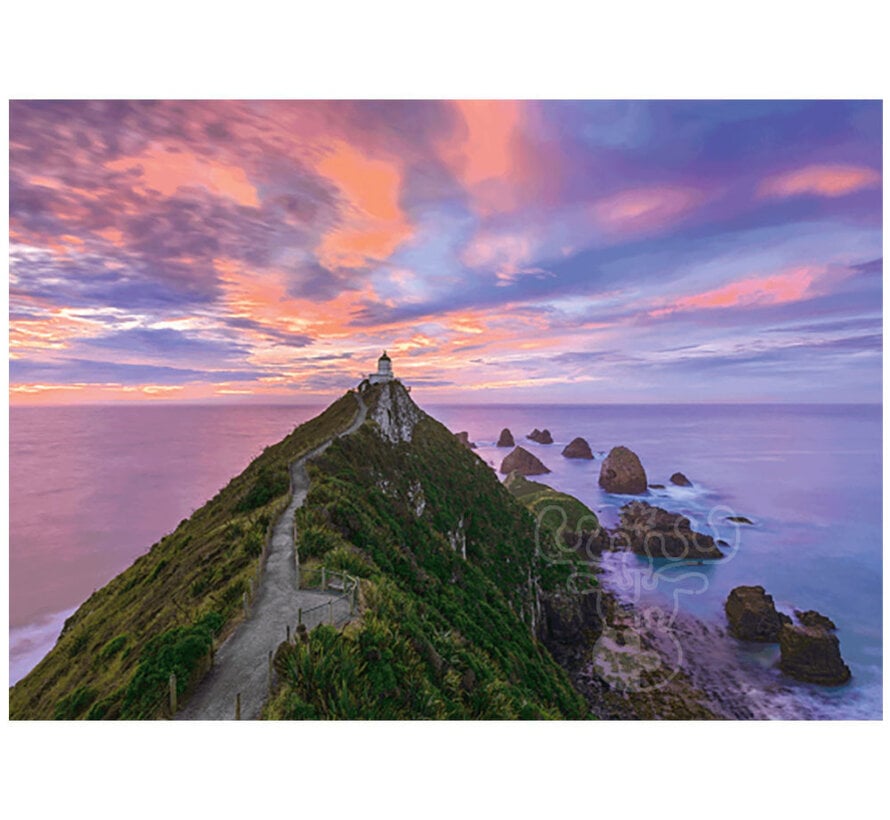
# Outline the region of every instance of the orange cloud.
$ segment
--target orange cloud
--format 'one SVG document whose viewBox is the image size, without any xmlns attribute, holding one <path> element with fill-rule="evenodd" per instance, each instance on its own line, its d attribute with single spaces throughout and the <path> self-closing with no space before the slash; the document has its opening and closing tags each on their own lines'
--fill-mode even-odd
<svg viewBox="0 0 890 820">
<path fill-rule="evenodd" d="M 340 141 L 333 143 L 315 166 L 315 170 L 334 184 L 344 199 L 343 223 L 324 236 L 317 250 L 319 261 L 327 268 L 364 266 L 369 260 L 380 261 L 388 258 L 403 241 L 411 235 L 411 226 L 398 204 L 403 175 L 400 168 L 395 162 L 369 158 L 347 143 Z"/>
<path fill-rule="evenodd" d="M 595 222 L 607 231 L 619 233 L 641 231 L 663 228 L 674 223 L 700 203 L 702 199 L 701 193 L 695 189 L 684 187 L 661 186 L 626 190 L 599 200 L 592 207 L 592 215 Z"/>
<path fill-rule="evenodd" d="M 847 165 L 813 165 L 765 179 L 760 185 L 759 194 L 763 197 L 789 197 L 809 194 L 826 197 L 840 197 L 862 189 L 880 186 L 882 177 L 879 172 L 868 167 Z"/>
<path fill-rule="evenodd" d="M 673 300 L 670 305 L 653 310 L 648 314 L 654 318 L 679 311 L 761 305 L 772 305 L 801 300 L 812 295 L 811 287 L 822 272 L 811 268 L 799 268 L 784 273 L 761 277 L 753 277 L 734 282 L 719 288 Z"/>
<path fill-rule="evenodd" d="M 244 170 L 237 166 L 229 165 L 180 149 L 172 151 L 158 145 L 152 145 L 140 154 L 108 163 L 107 168 L 117 171 L 130 171 L 139 170 L 145 187 L 155 190 L 168 197 L 173 195 L 181 188 L 202 187 L 244 206 L 258 207 L 260 203 L 256 189 L 250 182 Z"/>
<path fill-rule="evenodd" d="M 483 216 L 512 210 L 520 203 L 522 187 L 529 183 L 529 168 L 522 160 L 518 136 L 524 113 L 524 103 L 516 100 L 461 100 L 452 102 L 464 124 L 464 130 L 455 138 L 441 141 L 438 146 L 441 157 L 471 195 L 476 210 Z"/>
</svg>

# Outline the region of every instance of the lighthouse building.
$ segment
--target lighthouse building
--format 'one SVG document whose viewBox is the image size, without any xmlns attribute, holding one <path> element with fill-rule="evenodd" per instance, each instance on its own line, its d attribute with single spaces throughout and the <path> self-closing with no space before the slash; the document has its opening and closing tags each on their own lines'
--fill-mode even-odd
<svg viewBox="0 0 890 820">
<path fill-rule="evenodd" d="M 378 360 L 378 367 L 377 372 L 368 375 L 368 380 L 372 385 L 391 381 L 394 378 L 392 368 L 392 363 L 385 350 L 382 355 Z"/>
</svg>

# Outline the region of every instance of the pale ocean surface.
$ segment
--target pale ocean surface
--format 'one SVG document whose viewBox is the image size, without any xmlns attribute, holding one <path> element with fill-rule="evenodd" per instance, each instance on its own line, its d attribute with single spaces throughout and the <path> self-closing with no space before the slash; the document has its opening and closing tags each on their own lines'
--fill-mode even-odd
<svg viewBox="0 0 890 820">
<path fill-rule="evenodd" d="M 742 405 L 424 406 L 454 432 L 466 429 L 480 456 L 496 468 L 509 450 L 493 446 L 502 427 L 510 427 L 517 442 L 538 455 L 553 472 L 540 479 L 585 501 L 610 526 L 617 521 L 618 508 L 630 498 L 602 493 L 597 484 L 602 453 L 621 443 L 639 454 L 651 483 L 666 484 L 667 490 L 651 490 L 648 501 L 690 516 L 699 529 L 732 542 L 729 559 L 696 568 L 699 584 L 678 597 L 675 583 L 637 587 L 635 601 L 667 607 L 677 604 L 684 612 L 708 622 L 724 624 L 723 603 L 730 589 L 741 584 L 762 584 L 783 611 L 817 609 L 836 621 L 843 657 L 854 673 L 851 684 L 833 690 L 792 683 L 793 692 L 808 703 L 807 714 L 824 719 L 882 717 L 882 426 L 880 405 Z M 110 580 L 213 495 L 264 449 L 321 410 L 322 406 L 151 406 L 10 408 L 10 684 L 24 676 L 52 646 L 65 619 L 93 591 Z M 575 436 L 584 436 L 598 456 L 593 462 L 564 459 L 559 452 Z M 771 666 L 777 657 L 775 646 L 752 651 L 739 647 L 744 662 Z M 605 559 L 611 582 L 628 574 L 626 563 L 644 560 L 623 554 Z M 551 429 L 554 445 L 538 445 L 524 438 L 534 427 Z M 695 484 L 690 488 L 673 487 L 667 479 L 680 470 Z M 733 527 L 724 518 L 733 513 L 753 519 L 754 526 Z"/>
</svg>

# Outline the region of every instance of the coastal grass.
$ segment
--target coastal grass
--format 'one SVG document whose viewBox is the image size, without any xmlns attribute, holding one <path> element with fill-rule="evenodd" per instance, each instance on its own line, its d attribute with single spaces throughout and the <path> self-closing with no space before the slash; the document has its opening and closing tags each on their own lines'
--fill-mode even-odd
<svg viewBox="0 0 890 820">
<path fill-rule="evenodd" d="M 277 657 L 280 685 L 263 714 L 272 719 L 405 719 L 428 718 L 460 719 L 577 718 L 587 715 L 587 708 L 562 669 L 534 635 L 542 593 L 564 589 L 575 568 L 570 561 L 554 564 L 542 559 L 535 545 L 535 518 L 509 494 L 484 462 L 460 444 L 444 426 L 423 414 L 408 441 L 387 442 L 372 419 L 382 390 L 393 390 L 387 408 L 410 401 L 400 384 L 375 387 L 368 393 L 369 421 L 351 436 L 337 441 L 309 467 L 310 487 L 306 502 L 297 512 L 298 547 L 307 572 L 316 573 L 319 566 L 344 570 L 361 579 L 361 616 L 342 631 L 320 626 L 292 646 L 282 644 Z"/>
<path fill-rule="evenodd" d="M 355 396 L 347 393 L 315 418 L 301 425 L 279 443 L 269 447 L 216 495 L 113 580 L 96 592 L 69 618 L 56 645 L 36 667 L 10 690 L 11 719 L 148 718 L 162 716 L 170 672 L 174 670 L 183 700 L 197 681 L 201 658 L 206 654 L 214 635 L 225 635 L 242 617 L 244 593 L 250 593 L 266 535 L 288 502 L 290 464 L 349 426 L 358 408 Z"/>
<path fill-rule="evenodd" d="M 569 560 L 572 551 L 591 539 L 602 535 L 603 530 L 595 513 L 574 496 L 556 490 L 545 484 L 531 480 L 515 471 L 508 475 L 504 485 L 511 495 L 526 507 L 536 521 L 536 540 L 543 553 L 556 562 L 564 557 Z"/>
</svg>

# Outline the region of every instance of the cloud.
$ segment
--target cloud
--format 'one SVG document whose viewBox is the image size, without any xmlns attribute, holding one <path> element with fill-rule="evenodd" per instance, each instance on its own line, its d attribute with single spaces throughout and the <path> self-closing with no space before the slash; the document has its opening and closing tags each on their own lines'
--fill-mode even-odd
<svg viewBox="0 0 890 820">
<path fill-rule="evenodd" d="M 822 272 L 806 268 L 799 268 L 794 270 L 773 275 L 748 278 L 730 283 L 721 287 L 700 293 L 673 299 L 670 304 L 651 311 L 651 316 L 663 316 L 675 312 L 702 309 L 713 309 L 759 305 L 769 305 L 802 300 L 811 294 L 811 287 Z"/>
<path fill-rule="evenodd" d="M 106 169 L 113 171 L 120 171 L 136 178 L 138 184 L 169 198 L 183 188 L 203 187 L 220 196 L 228 198 L 240 205 L 257 208 L 260 204 L 256 188 L 250 183 L 243 168 L 218 162 L 182 149 L 152 145 L 138 155 L 116 160 L 107 164 Z"/>
<path fill-rule="evenodd" d="M 861 190 L 881 186 L 881 173 L 869 167 L 831 164 L 829 165 L 812 165 L 773 176 L 764 180 L 759 187 L 759 196 L 780 198 L 807 195 L 835 198 L 844 196 Z"/>
<path fill-rule="evenodd" d="M 585 398 L 580 378 L 617 393 L 638 382 L 634 367 L 643 361 L 651 378 L 638 394 L 657 398 L 674 384 L 660 379 L 653 353 L 670 362 L 679 336 L 690 351 L 744 349 L 756 338 L 833 343 L 831 365 L 853 362 L 866 392 L 877 381 L 873 351 L 837 339 L 874 334 L 873 325 L 854 326 L 881 310 L 881 104 L 867 101 L 577 101 L 445 101 L 111 101 L 13 102 L 10 107 L 10 337 L 17 377 L 70 382 L 106 385 L 117 375 L 133 390 L 196 400 L 247 387 L 240 376 L 227 387 L 225 374 L 243 373 L 255 395 L 288 397 L 293 389 L 331 391 L 353 382 L 369 350 L 398 347 L 406 375 L 439 394 L 487 385 L 501 396 L 532 396 L 532 384 L 546 385 L 539 397 Z M 466 365 L 474 350 L 500 378 L 486 381 Z M 547 382 L 552 367 L 568 369 L 565 385 Z M 120 396 L 82 389 L 82 397 Z M 813 345 L 794 355 L 815 356 Z M 785 380 L 771 386 L 781 396 Z"/>
<path fill-rule="evenodd" d="M 183 359 L 202 359 L 210 363 L 244 361 L 249 353 L 249 347 L 234 341 L 202 338 L 192 333 L 186 333 L 169 328 L 135 328 L 87 339 L 83 343 L 86 347 L 146 357 L 175 359 L 179 362 Z"/>
<path fill-rule="evenodd" d="M 48 362 L 42 362 L 16 358 L 10 362 L 10 383 L 32 382 L 50 384 L 99 384 L 103 383 L 130 385 L 151 382 L 161 384 L 179 385 L 194 382 L 217 382 L 250 381 L 275 374 L 258 370 L 201 370 L 142 364 L 130 364 L 74 358 L 66 358 Z"/>
<path fill-rule="evenodd" d="M 324 235 L 317 249 L 319 263 L 328 269 L 343 268 L 363 268 L 370 262 L 386 259 L 411 235 L 411 227 L 399 204 L 403 172 L 396 161 L 369 157 L 344 142 L 335 142 L 315 164 L 315 170 L 335 185 L 341 196 L 340 206 L 341 216 L 339 224 Z"/>
<path fill-rule="evenodd" d="M 663 186 L 633 189 L 618 192 L 595 202 L 591 209 L 594 222 L 606 231 L 623 233 L 662 230 L 677 222 L 702 202 L 703 196 L 701 192 L 689 187 Z"/>
</svg>

